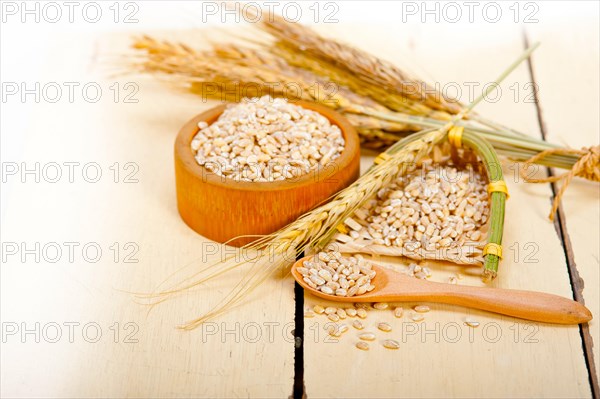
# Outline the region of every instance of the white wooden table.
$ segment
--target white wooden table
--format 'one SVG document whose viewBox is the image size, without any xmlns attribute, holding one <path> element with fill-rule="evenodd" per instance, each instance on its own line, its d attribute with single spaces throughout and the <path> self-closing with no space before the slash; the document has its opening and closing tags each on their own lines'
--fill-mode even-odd
<svg viewBox="0 0 600 399">
<path fill-rule="evenodd" d="M 356 333 L 347 333 L 336 343 L 327 342 L 323 318 L 304 319 L 295 313 L 320 301 L 294 290 L 292 278 L 283 272 L 265 283 L 239 307 L 190 333 L 173 328 L 212 307 L 241 277 L 236 272 L 148 311 L 124 291 L 150 291 L 185 264 L 192 270 L 221 255 L 217 246 L 190 230 L 178 217 L 175 199 L 172 150 L 175 134 L 186 120 L 213 105 L 147 77 L 110 75 L 119 55 L 125 53 L 132 33 L 150 33 L 202 45 L 206 30 L 161 32 L 156 29 L 215 27 L 198 21 L 198 3 L 178 2 L 169 7 L 159 2 L 137 2 L 139 24 L 111 23 L 115 11 L 103 3 L 104 19 L 97 25 L 84 22 L 51 24 L 42 22 L 21 24 L 8 8 L 0 31 L 2 98 L 0 115 L 2 168 L 2 260 L 0 289 L 2 330 L 0 394 L 4 397 L 281 397 L 575 397 L 597 397 L 600 335 L 597 319 L 584 326 L 563 327 L 533 323 L 453 306 L 433 304 L 423 323 L 394 319 L 390 312 L 371 312 L 366 322 L 371 330 L 378 321 L 390 321 L 402 349 L 392 352 L 376 345 L 368 352 L 355 350 Z M 515 24 L 508 4 L 503 4 L 504 18 L 496 24 L 476 19 L 474 23 L 421 23 L 418 13 L 400 24 L 400 3 L 339 4 L 339 23 L 318 25 L 322 33 L 345 40 L 390 60 L 449 90 L 462 87 L 462 100 L 468 102 L 468 84 L 491 82 L 523 49 L 526 42 L 543 42 L 529 64 L 524 64 L 508 78 L 497 101 L 483 103 L 477 112 L 534 136 L 576 148 L 599 143 L 599 55 L 598 4 L 538 4 L 537 23 Z M 510 167 L 505 170 L 511 196 L 508 202 L 504 245 L 507 252 L 495 287 L 536 290 L 581 299 L 600 318 L 599 275 L 599 186 L 585 181 L 574 181 L 563 199 L 558 220 L 553 224 L 546 219 L 555 186 L 523 184 Z M 466 270 L 450 265 L 434 269 L 433 280 L 443 281 L 458 270 L 466 276 L 461 284 L 482 284 Z M 31 94 L 21 97 L 23 86 L 33 88 L 40 82 L 40 102 Z M 467 315 L 482 322 L 476 330 L 463 325 Z M 62 97 L 54 103 L 54 83 L 62 87 Z M 133 10 L 120 3 L 120 21 Z M 68 82 L 76 82 L 72 102 L 68 97 Z M 103 91 L 97 102 L 92 102 L 96 86 Z M 530 81 L 539 87 L 536 104 Z M 520 21 L 532 10 L 521 8 Z M 373 158 L 363 157 L 363 171 Z"/>
</svg>

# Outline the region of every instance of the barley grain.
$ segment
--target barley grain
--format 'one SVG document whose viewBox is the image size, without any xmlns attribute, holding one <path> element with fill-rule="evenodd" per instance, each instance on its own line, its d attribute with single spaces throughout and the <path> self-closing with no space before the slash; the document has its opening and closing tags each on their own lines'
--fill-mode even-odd
<svg viewBox="0 0 600 399">
<path fill-rule="evenodd" d="M 286 99 L 264 96 L 260 98 L 243 99 L 241 103 L 229 106 L 214 123 L 209 126 L 204 123 L 199 124 L 199 131 L 191 142 L 191 148 L 198 163 L 215 174 L 240 181 L 250 181 L 261 182 L 290 179 L 305 174 L 340 156 L 345 144 L 343 136 L 338 126 L 331 124 L 327 118 L 314 111 L 289 103 Z"/>
<path fill-rule="evenodd" d="M 340 319 L 340 317 L 336 314 L 329 314 L 328 317 L 328 319 L 334 322 L 338 322 Z"/>
<path fill-rule="evenodd" d="M 424 320 L 424 316 L 421 314 L 417 313 L 413 313 L 411 316 L 411 320 L 413 320 L 415 322 L 419 322 Z"/>
<path fill-rule="evenodd" d="M 400 348 L 400 345 L 398 341 L 394 340 L 384 340 L 383 342 L 383 346 L 388 349 L 392 349 L 395 350 Z"/>
<path fill-rule="evenodd" d="M 371 333 L 363 333 L 359 335 L 359 339 L 366 341 L 374 341 L 376 338 L 375 334 Z"/>
<path fill-rule="evenodd" d="M 364 308 L 361 308 L 357 309 L 357 316 L 362 319 L 366 319 L 367 317 L 367 312 Z"/>
<path fill-rule="evenodd" d="M 465 320 L 465 324 L 470 327 L 475 328 L 479 326 L 480 324 L 479 322 L 474 320 L 470 318 L 468 318 Z"/>
<path fill-rule="evenodd" d="M 402 307 L 396 307 L 394 310 L 394 316 L 397 318 L 402 318 L 403 314 L 404 311 Z"/>
<path fill-rule="evenodd" d="M 355 255 L 349 258 L 345 258 L 337 251 L 319 252 L 310 260 L 303 261 L 302 270 L 303 280 L 312 288 L 314 288 L 326 294 L 345 297 L 360 295 L 373 290 L 375 287 L 371 281 L 376 277 L 376 272 L 370 268 L 373 267 L 368 263 L 359 255 Z"/>
<path fill-rule="evenodd" d="M 322 292 L 329 295 L 333 295 L 334 293 L 333 289 L 330 287 L 325 285 L 321 285 L 320 288 L 318 285 L 317 289 L 318 289 Z"/>
<path fill-rule="evenodd" d="M 369 345 L 368 343 L 363 341 L 360 341 L 355 344 L 355 345 L 358 349 L 366 351 L 369 350 Z"/>
<path fill-rule="evenodd" d="M 352 324 L 352 325 L 355 329 L 360 330 L 364 329 L 364 326 L 360 320 L 354 320 Z"/>
<path fill-rule="evenodd" d="M 435 166 L 431 163 L 424 162 L 421 168 L 401 177 L 378 192 L 375 200 L 364 205 L 357 211 L 366 225 L 361 231 L 367 230 L 373 244 L 397 247 L 401 249 L 402 254 L 413 258 L 418 257 L 433 258 L 458 244 L 463 247 L 467 242 L 476 248 L 483 236 L 480 231 L 489 215 L 489 206 L 484 178 L 470 169 L 459 170 L 452 166 Z M 430 271 L 425 269 L 421 275 L 419 268 L 409 269 L 409 274 L 419 278 L 430 277 Z M 358 234 L 353 238 L 363 246 L 369 245 L 369 239 Z"/>
</svg>

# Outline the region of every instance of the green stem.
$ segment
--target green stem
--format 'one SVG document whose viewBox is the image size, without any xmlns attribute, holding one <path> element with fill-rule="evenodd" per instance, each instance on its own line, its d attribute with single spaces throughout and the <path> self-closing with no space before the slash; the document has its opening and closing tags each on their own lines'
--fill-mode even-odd
<svg viewBox="0 0 600 399">
<path fill-rule="evenodd" d="M 560 148 L 557 145 L 540 140 L 525 136 L 519 136 L 497 132 L 492 130 L 475 127 L 464 121 L 456 121 L 456 125 L 465 127 L 465 131 L 476 133 L 488 140 L 497 150 L 502 150 L 503 154 L 517 161 L 525 161 L 543 151 L 549 149 Z M 384 112 L 363 108 L 356 108 L 358 113 L 393 122 L 406 123 L 430 128 L 439 127 L 443 127 L 447 122 L 434 119 L 390 112 Z M 553 155 L 542 159 L 540 163 L 546 166 L 557 167 L 565 169 L 569 169 L 577 162 L 579 158 L 573 155 Z"/>
<path fill-rule="evenodd" d="M 465 107 L 461 112 L 461 114 L 466 114 L 470 111 L 493 91 L 497 88 L 504 79 L 523 61 L 528 58 L 531 54 L 540 44 L 538 41 L 522 53 L 504 72 L 500 74 L 498 78 L 491 84 L 486 86 L 486 89 L 472 102 Z"/>
<path fill-rule="evenodd" d="M 464 132 L 462 136 L 462 142 L 476 153 L 481 159 L 485 166 L 489 181 L 492 182 L 503 180 L 503 175 L 500 162 L 492 146 L 483 138 L 471 132 Z M 490 200 L 490 221 L 488 241 L 501 246 L 502 242 L 504 223 L 506 194 L 499 192 L 492 192 Z M 493 278 L 497 275 L 500 257 L 492 254 L 486 254 L 484 261 L 484 277 Z"/>
</svg>

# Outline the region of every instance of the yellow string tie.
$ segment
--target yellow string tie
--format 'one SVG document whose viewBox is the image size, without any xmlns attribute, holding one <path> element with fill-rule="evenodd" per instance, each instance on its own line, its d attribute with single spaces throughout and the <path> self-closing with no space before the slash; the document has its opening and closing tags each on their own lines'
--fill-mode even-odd
<svg viewBox="0 0 600 399">
<path fill-rule="evenodd" d="M 450 130 L 448 134 L 448 140 L 450 144 L 458 148 L 462 147 L 462 135 L 464 130 L 464 126 L 453 126 Z"/>
<path fill-rule="evenodd" d="M 489 195 L 494 192 L 501 192 L 505 194 L 507 199 L 509 198 L 509 194 L 508 191 L 507 186 L 504 180 L 497 180 L 499 181 L 491 182 L 489 183 L 487 189 Z"/>
<path fill-rule="evenodd" d="M 378 165 L 386 161 L 391 158 L 390 155 L 384 152 L 382 152 L 375 158 L 374 163 Z"/>
<path fill-rule="evenodd" d="M 485 245 L 483 249 L 483 256 L 485 256 L 489 254 L 495 255 L 502 259 L 502 246 L 495 243 L 490 242 Z"/>
<path fill-rule="evenodd" d="M 348 229 L 342 224 L 341 224 L 336 227 L 336 228 L 339 232 L 343 234 L 347 234 L 348 233 Z"/>
</svg>

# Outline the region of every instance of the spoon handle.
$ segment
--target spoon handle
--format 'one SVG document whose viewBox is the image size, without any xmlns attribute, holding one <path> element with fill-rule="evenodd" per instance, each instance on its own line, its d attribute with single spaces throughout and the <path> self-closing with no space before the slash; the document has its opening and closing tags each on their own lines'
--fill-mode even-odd
<svg viewBox="0 0 600 399">
<path fill-rule="evenodd" d="M 492 288 L 478 287 L 452 286 L 452 288 L 446 287 L 443 293 L 439 291 L 433 294 L 435 301 L 484 310 L 534 321 L 562 324 L 574 324 L 585 323 L 592 319 L 592 313 L 582 304 L 567 298 L 551 294 L 538 292 Z"/>
</svg>

